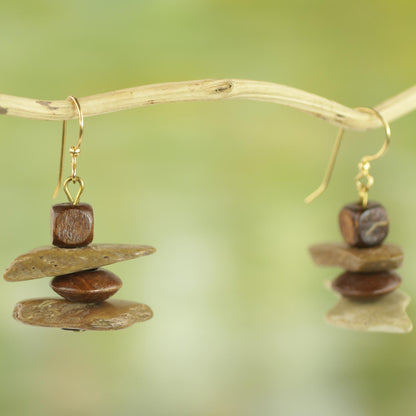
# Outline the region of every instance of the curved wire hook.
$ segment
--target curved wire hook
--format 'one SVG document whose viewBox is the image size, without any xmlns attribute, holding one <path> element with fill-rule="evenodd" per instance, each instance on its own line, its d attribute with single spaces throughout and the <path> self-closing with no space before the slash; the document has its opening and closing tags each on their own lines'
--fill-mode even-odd
<svg viewBox="0 0 416 416">
<path fill-rule="evenodd" d="M 304 200 L 305 203 L 310 203 L 318 197 L 327 189 L 333 170 L 334 166 L 339 150 L 344 131 L 344 127 L 341 127 L 338 132 L 338 134 L 333 149 L 328 167 L 323 180 L 320 186 L 308 196 Z M 385 129 L 386 136 L 383 145 L 378 152 L 372 155 L 364 156 L 359 163 L 364 164 L 373 161 L 381 157 L 386 151 L 390 143 L 391 137 L 391 131 L 390 127 L 388 123 L 378 111 L 371 107 L 357 107 L 356 110 L 376 115 L 380 120 L 382 124 Z"/>
<path fill-rule="evenodd" d="M 362 162 L 366 161 L 368 162 L 373 161 L 381 157 L 386 151 L 390 143 L 391 139 L 391 131 L 390 126 L 384 118 L 378 111 L 371 107 L 359 107 L 355 109 L 357 110 L 376 115 L 382 123 L 385 129 L 386 136 L 383 145 L 380 150 L 376 153 L 372 155 L 364 156 L 361 160 Z"/>
<path fill-rule="evenodd" d="M 78 113 L 79 123 L 79 135 L 78 140 L 76 146 L 73 146 L 69 149 L 72 156 L 72 175 L 73 181 L 75 181 L 76 173 L 76 158 L 80 153 L 80 148 L 82 143 L 84 130 L 84 122 L 83 115 L 80 104 L 77 98 L 73 96 L 66 97 L 74 103 Z M 53 195 L 54 200 L 57 196 L 62 183 L 64 160 L 64 152 L 66 137 L 66 130 L 67 120 L 63 120 L 62 135 L 61 147 L 60 160 L 60 165 L 59 169 L 58 182 Z"/>
</svg>

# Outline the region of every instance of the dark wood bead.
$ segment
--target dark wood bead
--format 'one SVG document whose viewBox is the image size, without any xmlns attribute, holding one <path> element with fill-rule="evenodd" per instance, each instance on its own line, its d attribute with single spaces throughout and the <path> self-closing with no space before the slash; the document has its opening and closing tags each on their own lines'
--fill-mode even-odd
<svg viewBox="0 0 416 416">
<path fill-rule="evenodd" d="M 70 301 L 75 302 L 101 302 L 115 294 L 119 290 L 122 285 L 122 282 L 116 275 L 109 271 L 104 269 L 97 269 L 93 270 L 88 270 L 55 277 L 50 284 L 53 290 L 61 296 Z"/>
<path fill-rule="evenodd" d="M 363 298 L 371 298 L 384 295 L 393 291 L 401 284 L 401 280 L 400 276 L 392 272 L 359 273 L 345 272 L 335 279 L 332 284 L 332 288 L 346 297 Z"/>
<path fill-rule="evenodd" d="M 69 248 L 82 247 L 91 243 L 93 239 L 94 227 L 94 222 L 93 209 L 91 205 L 84 203 L 74 205 L 70 203 L 54 204 L 51 209 L 51 221 L 52 243 L 54 245 L 63 248 Z"/>
<path fill-rule="evenodd" d="M 376 202 L 369 202 L 366 208 L 358 203 L 352 203 L 343 207 L 339 215 L 339 223 L 341 232 L 346 243 L 354 247 L 370 247 L 379 245 L 383 242 L 387 235 L 389 230 L 389 222 L 387 213 L 384 207 L 380 204 Z"/>
</svg>

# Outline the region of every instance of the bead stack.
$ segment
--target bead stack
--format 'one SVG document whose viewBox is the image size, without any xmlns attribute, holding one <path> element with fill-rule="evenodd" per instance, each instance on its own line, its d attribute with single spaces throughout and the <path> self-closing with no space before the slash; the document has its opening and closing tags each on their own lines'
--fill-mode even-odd
<svg viewBox="0 0 416 416">
<path fill-rule="evenodd" d="M 100 268 L 61 275 L 56 277 L 52 280 L 50 285 L 54 291 L 69 301 L 78 302 L 99 302 L 103 301 L 116 293 L 122 285 L 121 280 L 114 274 L 106 270 Z M 86 203 L 80 203 L 76 205 L 70 203 L 54 204 L 51 210 L 51 222 L 52 244 L 58 247 L 65 248 L 75 248 L 87 246 L 92 242 L 94 231 L 94 219 L 92 206 Z"/>
<path fill-rule="evenodd" d="M 365 207 L 359 203 L 352 203 L 343 207 L 339 214 L 339 224 L 342 235 L 346 244 L 334 243 L 318 244 L 310 247 L 309 251 L 315 263 L 322 266 L 334 266 L 341 267 L 346 270 L 331 282 L 331 288 L 342 296 L 337 306 L 328 313 L 326 317 L 331 324 L 359 330 L 391 332 L 408 332 L 412 329 L 412 325 L 404 310 L 411 299 L 401 291 L 394 292 L 401 283 L 401 277 L 393 271 L 401 266 L 403 259 L 403 253 L 400 247 L 389 244 L 383 244 L 389 230 L 389 222 L 387 213 L 384 207 L 376 202 L 369 202 Z"/>
<path fill-rule="evenodd" d="M 55 276 L 51 282 L 51 288 L 64 299 L 45 298 L 22 301 L 17 304 L 14 311 L 14 317 L 21 322 L 33 325 L 55 327 L 73 330 L 99 330 L 120 329 L 151 318 L 153 314 L 150 308 L 146 305 L 134 302 L 107 300 L 121 288 L 122 282 L 115 274 L 102 268 L 102 266 L 150 254 L 155 251 L 154 247 L 138 245 L 91 245 L 94 233 L 94 217 L 91 205 L 84 203 L 63 203 L 52 206 L 51 217 L 52 247 L 41 247 L 16 258 L 4 274 L 6 281 L 21 281 L 50 276 Z"/>
</svg>

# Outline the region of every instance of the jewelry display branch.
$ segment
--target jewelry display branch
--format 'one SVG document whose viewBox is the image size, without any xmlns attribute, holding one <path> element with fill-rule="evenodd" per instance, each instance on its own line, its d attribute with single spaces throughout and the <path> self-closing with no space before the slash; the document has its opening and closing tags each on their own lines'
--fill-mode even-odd
<svg viewBox="0 0 416 416">
<path fill-rule="evenodd" d="M 366 130 L 381 127 L 385 128 L 385 141 L 379 152 L 362 157 L 358 165 L 359 172 L 355 179 L 360 201 L 344 205 L 339 215 L 339 224 L 345 243 L 322 243 L 309 248 L 314 262 L 322 266 L 340 266 L 345 272 L 329 284 L 341 296 L 337 305 L 327 313 L 326 320 L 333 325 L 355 330 L 383 332 L 410 332 L 413 326 L 405 311 L 411 297 L 396 289 L 401 285 L 401 277 L 393 271 L 402 265 L 403 253 L 400 247 L 382 243 L 388 234 L 389 222 L 387 212 L 381 204 L 368 199 L 368 192 L 375 182 L 370 173 L 371 163 L 384 155 L 390 142 L 390 122 L 416 109 L 416 86 L 374 107 L 360 107 L 353 109 L 319 96 L 286 86 L 267 82 L 228 79 L 191 81 L 140 86 L 77 99 L 74 95 L 63 101 L 50 101 L 0 95 L 0 114 L 42 120 L 63 120 L 63 127 L 60 172 L 55 197 L 62 185 L 69 202 L 53 205 L 51 211 L 52 246 L 38 248 L 17 257 L 4 273 L 5 280 L 14 282 L 53 276 L 50 287 L 64 299 L 51 298 L 31 299 L 19 302 L 14 309 L 14 317 L 24 323 L 37 326 L 54 327 L 78 331 L 120 329 L 150 319 L 153 313 L 149 306 L 141 303 L 119 300 L 108 300 L 122 285 L 121 279 L 101 266 L 152 254 L 156 250 L 148 245 L 92 244 L 94 230 L 94 217 L 91 205 L 79 202 L 84 189 L 84 181 L 77 174 L 77 160 L 80 154 L 84 128 L 84 116 L 91 116 L 149 105 L 178 102 L 244 99 L 276 103 L 298 109 L 340 127 L 330 161 L 322 183 L 305 201 L 309 203 L 323 193 L 327 188 L 345 129 Z M 72 174 L 62 182 L 67 119 L 79 119 L 79 135 L 77 144 L 69 148 L 72 161 Z M 79 185 L 78 193 L 74 198 L 67 187 L 70 182 Z"/>
<path fill-rule="evenodd" d="M 78 98 L 83 110 L 84 116 L 92 116 L 156 104 L 201 101 L 233 100 L 238 99 L 268 102 L 283 105 L 300 110 L 336 125 L 347 129 L 366 130 L 381 127 L 379 119 L 372 114 L 367 114 L 322 97 L 291 87 L 269 82 L 249 80 L 232 79 L 214 80 L 208 79 L 190 81 L 165 83 L 145 85 Z M 25 118 L 43 120 L 67 120 L 77 118 L 77 112 L 68 100 L 55 100 L 33 99 L 0 94 L 0 115 L 6 115 Z M 391 122 L 411 112 L 416 110 L 416 86 L 415 86 L 373 107 L 383 116 L 386 121 Z"/>
</svg>

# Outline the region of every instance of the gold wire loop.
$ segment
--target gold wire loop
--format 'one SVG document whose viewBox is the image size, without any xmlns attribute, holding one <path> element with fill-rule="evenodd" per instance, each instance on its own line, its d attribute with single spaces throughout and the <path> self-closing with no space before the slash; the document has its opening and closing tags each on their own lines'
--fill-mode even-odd
<svg viewBox="0 0 416 416">
<path fill-rule="evenodd" d="M 363 207 L 367 207 L 368 203 L 368 193 L 369 189 L 373 186 L 374 182 L 374 177 L 370 175 L 369 171 L 371 167 L 370 161 L 373 161 L 381 157 L 386 151 L 390 142 L 391 138 L 391 130 L 389 125 L 377 110 L 370 108 L 365 107 L 361 107 L 356 109 L 363 112 L 375 114 L 379 118 L 383 125 L 386 133 L 385 140 L 381 149 L 376 153 L 372 155 L 364 156 L 358 164 L 359 173 L 357 175 L 355 179 L 358 192 L 359 196 L 359 202 Z"/>
<path fill-rule="evenodd" d="M 76 145 L 71 147 L 69 151 L 71 155 L 72 161 L 72 179 L 74 183 L 76 182 L 77 174 L 76 170 L 77 166 L 77 158 L 79 155 L 81 150 L 80 149 L 82 143 L 84 131 L 84 122 L 83 115 L 80 104 L 77 98 L 73 96 L 67 97 L 73 102 L 76 108 L 78 113 L 79 125 L 79 131 L 78 140 Z M 57 197 L 62 181 L 63 174 L 64 158 L 64 152 L 66 137 L 66 132 L 67 120 L 64 120 L 62 130 L 61 150 L 60 157 L 60 165 L 59 169 L 58 182 L 53 195 L 53 200 Z"/>
<path fill-rule="evenodd" d="M 360 171 L 357 175 L 355 179 L 356 181 L 356 186 L 358 191 L 360 204 L 364 207 L 367 207 L 368 203 L 368 193 L 369 189 L 373 186 L 374 182 L 374 177 L 370 175 L 368 171 Z"/>
<path fill-rule="evenodd" d="M 78 205 L 79 202 L 82 194 L 85 188 L 85 186 L 84 182 L 81 178 L 76 176 L 75 178 L 71 176 L 70 176 L 65 179 L 65 180 L 63 184 L 63 188 L 66 195 L 69 201 L 70 202 L 74 205 Z M 68 188 L 68 185 L 71 180 L 74 183 L 78 183 L 79 185 L 79 189 L 76 195 L 75 200 L 73 197 L 70 192 Z"/>
<path fill-rule="evenodd" d="M 368 191 L 374 183 L 374 178 L 369 174 L 370 162 L 380 158 L 386 151 L 390 143 L 391 137 L 391 130 L 388 123 L 378 111 L 370 107 L 358 107 L 356 110 L 376 115 L 380 120 L 385 130 L 385 140 L 382 146 L 377 153 L 363 157 L 358 164 L 359 172 L 355 179 L 356 184 L 359 194 L 360 202 L 364 207 L 367 206 L 368 200 Z M 340 127 L 338 133 L 324 178 L 320 186 L 305 199 L 305 203 L 310 203 L 319 196 L 327 189 L 333 170 L 334 166 L 339 150 L 344 131 L 344 127 Z"/>
<path fill-rule="evenodd" d="M 76 177 L 77 161 L 77 157 L 78 157 L 80 153 L 80 149 L 75 147 L 76 146 L 72 146 L 69 151 L 71 155 L 72 159 L 72 175 L 73 181 Z"/>
</svg>

